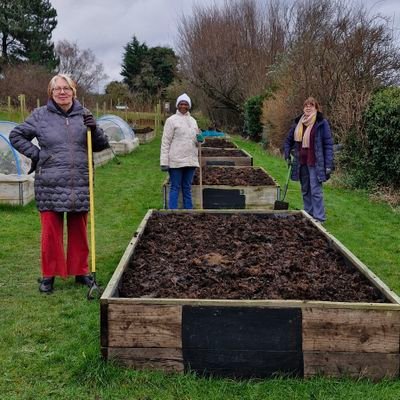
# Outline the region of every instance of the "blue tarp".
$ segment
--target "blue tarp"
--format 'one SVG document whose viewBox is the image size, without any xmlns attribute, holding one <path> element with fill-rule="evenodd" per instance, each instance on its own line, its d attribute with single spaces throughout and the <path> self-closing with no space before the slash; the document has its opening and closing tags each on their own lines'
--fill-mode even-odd
<svg viewBox="0 0 400 400">
<path fill-rule="evenodd" d="M 212 130 L 205 130 L 201 132 L 204 137 L 221 137 L 225 136 L 225 133 L 223 132 Z"/>
</svg>

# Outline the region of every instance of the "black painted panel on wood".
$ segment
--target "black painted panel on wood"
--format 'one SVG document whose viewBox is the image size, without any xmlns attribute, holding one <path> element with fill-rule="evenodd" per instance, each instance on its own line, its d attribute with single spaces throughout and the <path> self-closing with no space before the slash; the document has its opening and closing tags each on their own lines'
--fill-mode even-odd
<svg viewBox="0 0 400 400">
<path fill-rule="evenodd" d="M 303 368 L 301 316 L 301 309 L 275 309 L 248 307 L 206 307 L 184 306 L 182 317 L 182 344 L 185 369 L 207 374 L 236 377 L 268 377 L 279 374 L 303 376 Z"/>
<path fill-rule="evenodd" d="M 202 375 L 210 375 L 222 377 L 243 378 L 267 378 L 277 376 L 303 377 L 303 356 L 302 352 L 270 352 L 259 350 L 246 351 L 193 349 L 183 349 L 184 366 L 186 372 L 192 371 Z"/>
<path fill-rule="evenodd" d="M 239 189 L 220 189 L 204 188 L 203 191 L 203 208 L 208 209 L 220 209 L 224 208 L 237 209 L 245 209 L 245 204 L 246 198 Z"/>
</svg>

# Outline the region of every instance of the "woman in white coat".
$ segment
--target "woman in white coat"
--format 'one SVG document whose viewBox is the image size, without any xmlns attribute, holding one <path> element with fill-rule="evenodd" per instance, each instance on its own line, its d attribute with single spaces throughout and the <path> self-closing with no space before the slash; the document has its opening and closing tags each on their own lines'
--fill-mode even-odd
<svg viewBox="0 0 400 400">
<path fill-rule="evenodd" d="M 160 159 L 161 171 L 169 171 L 170 180 L 169 209 L 178 209 L 178 199 L 180 191 L 182 190 L 183 206 L 186 209 L 193 209 L 191 188 L 192 182 L 196 167 L 199 167 L 198 152 L 198 142 L 205 141 L 200 133 L 196 120 L 190 115 L 191 101 L 190 97 L 185 93 L 177 98 L 176 104 L 177 110 L 175 114 L 166 120 L 162 138 Z"/>
</svg>

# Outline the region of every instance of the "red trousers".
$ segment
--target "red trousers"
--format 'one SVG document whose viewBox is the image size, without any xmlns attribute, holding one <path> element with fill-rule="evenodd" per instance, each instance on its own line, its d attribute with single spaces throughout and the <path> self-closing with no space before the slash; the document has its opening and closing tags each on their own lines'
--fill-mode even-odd
<svg viewBox="0 0 400 400">
<path fill-rule="evenodd" d="M 57 276 L 66 277 L 70 275 L 88 275 L 88 262 L 89 248 L 87 234 L 87 212 L 67 212 L 67 257 L 65 257 L 64 246 L 64 212 L 45 211 L 40 213 L 42 230 L 41 241 L 41 253 L 42 277 L 50 277 Z"/>
</svg>

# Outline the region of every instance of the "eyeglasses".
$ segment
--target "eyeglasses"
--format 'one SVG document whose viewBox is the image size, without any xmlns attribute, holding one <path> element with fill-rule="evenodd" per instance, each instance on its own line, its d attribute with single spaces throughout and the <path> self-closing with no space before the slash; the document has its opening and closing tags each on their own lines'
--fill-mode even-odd
<svg viewBox="0 0 400 400">
<path fill-rule="evenodd" d="M 53 92 L 57 93 L 61 93 L 62 91 L 66 93 L 68 93 L 72 92 L 72 89 L 69 87 L 55 87 L 54 89 L 53 87 Z"/>
</svg>

